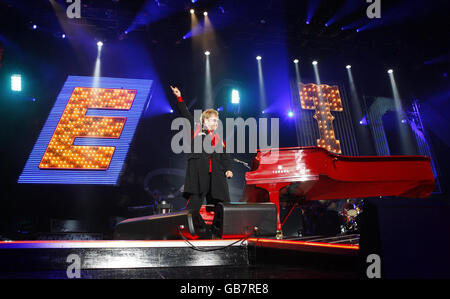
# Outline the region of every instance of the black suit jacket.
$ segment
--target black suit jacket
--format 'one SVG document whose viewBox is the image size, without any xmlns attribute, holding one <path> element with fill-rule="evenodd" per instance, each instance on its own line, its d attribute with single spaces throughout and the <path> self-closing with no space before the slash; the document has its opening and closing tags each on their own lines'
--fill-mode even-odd
<svg viewBox="0 0 450 299">
<path fill-rule="evenodd" d="M 201 152 L 197 153 L 194 152 L 194 139 L 201 138 L 201 144 L 208 142 L 211 144 L 211 136 L 208 134 L 197 134 L 191 141 L 191 151 L 188 155 L 188 159 L 186 173 L 184 188 L 184 195 L 187 199 L 191 194 L 199 194 L 206 195 L 209 189 L 213 198 L 224 202 L 230 201 L 227 179 L 225 175 L 226 171 L 231 170 L 231 160 L 228 153 L 226 153 L 225 144 L 221 141 L 216 143 L 215 152 L 208 153 L 202 148 Z M 192 135 L 199 124 L 195 123 L 194 118 L 190 112 L 184 101 L 177 101 L 176 106 L 181 115 L 188 120 L 191 126 Z M 211 183 L 209 172 L 210 158 L 212 162 Z"/>
</svg>

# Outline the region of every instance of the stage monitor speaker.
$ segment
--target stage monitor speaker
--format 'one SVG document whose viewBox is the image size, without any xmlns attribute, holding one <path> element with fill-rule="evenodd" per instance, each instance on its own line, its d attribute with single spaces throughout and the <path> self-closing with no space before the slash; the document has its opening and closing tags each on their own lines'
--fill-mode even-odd
<svg viewBox="0 0 450 299">
<path fill-rule="evenodd" d="M 359 216 L 358 223 L 360 230 L 360 252 L 361 276 L 367 278 L 411 278 L 415 279 L 442 278 L 450 278 L 450 201 L 437 199 L 414 199 L 386 198 L 384 199 L 371 199 L 365 201 L 362 214 Z"/>
<path fill-rule="evenodd" d="M 276 206 L 272 203 L 218 203 L 216 206 L 215 214 L 213 222 L 213 230 L 216 235 L 222 238 L 244 238 L 252 235 L 257 236 L 264 236 L 268 237 L 276 235 L 276 224 L 277 214 Z"/>
<path fill-rule="evenodd" d="M 211 237 L 210 233 L 199 213 L 188 210 L 183 210 L 183 211 L 171 213 L 148 216 L 128 219 L 117 224 L 113 235 L 115 240 L 172 240 L 183 239 L 183 236 L 189 239 L 207 239 Z"/>
</svg>

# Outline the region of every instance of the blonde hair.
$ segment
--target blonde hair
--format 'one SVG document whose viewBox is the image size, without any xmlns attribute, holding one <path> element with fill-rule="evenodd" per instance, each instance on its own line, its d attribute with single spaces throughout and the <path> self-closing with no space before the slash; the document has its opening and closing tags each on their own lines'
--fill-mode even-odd
<svg viewBox="0 0 450 299">
<path fill-rule="evenodd" d="M 214 109 L 208 109 L 202 112 L 200 120 L 203 125 L 205 120 L 206 119 L 207 119 L 214 115 L 218 117 L 219 115 L 218 111 Z"/>
</svg>

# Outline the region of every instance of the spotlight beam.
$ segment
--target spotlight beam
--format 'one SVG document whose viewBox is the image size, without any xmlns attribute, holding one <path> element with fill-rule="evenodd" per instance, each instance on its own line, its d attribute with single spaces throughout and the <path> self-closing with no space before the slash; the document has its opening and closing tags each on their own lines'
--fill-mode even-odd
<svg viewBox="0 0 450 299">
<path fill-rule="evenodd" d="M 206 53 L 206 52 L 210 53 L 206 50 L 205 55 L 205 88 L 204 92 L 205 102 L 205 107 L 206 109 L 213 108 L 212 89 L 210 62 L 210 55 Z"/>
<path fill-rule="evenodd" d="M 262 68 L 261 60 L 261 56 L 257 56 L 258 76 L 259 89 L 260 101 L 260 109 L 264 110 L 267 108 L 265 88 L 264 79 Z"/>
</svg>

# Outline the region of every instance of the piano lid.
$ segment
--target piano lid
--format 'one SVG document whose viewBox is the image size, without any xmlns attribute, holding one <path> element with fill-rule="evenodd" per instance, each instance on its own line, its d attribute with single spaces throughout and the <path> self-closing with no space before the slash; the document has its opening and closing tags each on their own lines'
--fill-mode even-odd
<svg viewBox="0 0 450 299">
<path fill-rule="evenodd" d="M 299 193 L 309 200 L 338 199 L 355 197 L 356 198 L 383 196 L 426 197 L 434 190 L 434 178 L 429 157 L 421 156 L 346 156 L 334 154 L 320 147 L 292 147 L 288 148 L 262 149 L 256 152 L 251 171 L 247 172 L 245 176 L 247 185 L 257 185 L 268 190 L 275 183 L 289 182 L 294 183 L 300 188 Z M 302 190 L 302 185 L 309 188 Z"/>
</svg>

